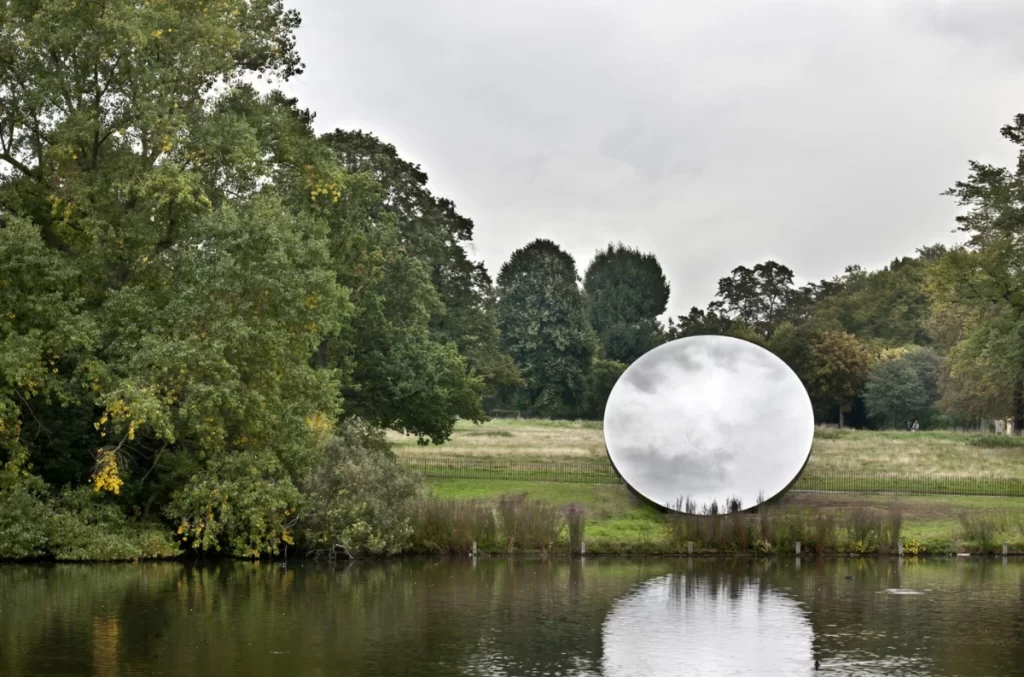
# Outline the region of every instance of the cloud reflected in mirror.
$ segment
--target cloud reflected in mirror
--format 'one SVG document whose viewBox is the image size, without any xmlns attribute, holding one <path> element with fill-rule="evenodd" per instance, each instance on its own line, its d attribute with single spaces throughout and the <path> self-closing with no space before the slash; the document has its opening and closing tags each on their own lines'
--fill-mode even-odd
<svg viewBox="0 0 1024 677">
<path fill-rule="evenodd" d="M 605 412 L 604 433 L 609 457 L 622 478 L 637 492 L 656 504 L 684 512 L 727 511 L 730 504 L 746 510 L 780 493 L 796 479 L 808 459 L 813 435 L 813 412 L 807 392 L 795 373 L 777 356 L 749 342 L 725 336 L 696 336 L 669 342 L 646 353 L 623 373 L 610 394 Z"/>
<path fill-rule="evenodd" d="M 705 676 L 776 675 L 806 674 L 813 666 L 812 643 L 814 630 L 800 605 L 783 594 L 751 579 L 723 579 L 674 573 L 644 583 L 628 596 L 614 604 L 603 627 L 603 674 L 619 677 L 635 676 L 654 677 L 696 674 Z"/>
</svg>

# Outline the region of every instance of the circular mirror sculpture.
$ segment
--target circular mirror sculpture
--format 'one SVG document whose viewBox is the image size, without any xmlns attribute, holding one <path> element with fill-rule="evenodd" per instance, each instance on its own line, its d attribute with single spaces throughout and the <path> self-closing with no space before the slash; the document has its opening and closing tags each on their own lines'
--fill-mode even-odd
<svg viewBox="0 0 1024 677">
<path fill-rule="evenodd" d="M 659 506 L 682 513 L 713 514 L 750 509 L 780 494 L 796 480 L 809 458 L 814 426 L 810 398 L 796 374 L 776 355 L 750 342 L 726 336 L 696 336 L 672 341 L 649 351 L 626 369 L 612 389 L 605 409 L 604 434 L 607 453 L 617 473 L 636 493 Z"/>
</svg>

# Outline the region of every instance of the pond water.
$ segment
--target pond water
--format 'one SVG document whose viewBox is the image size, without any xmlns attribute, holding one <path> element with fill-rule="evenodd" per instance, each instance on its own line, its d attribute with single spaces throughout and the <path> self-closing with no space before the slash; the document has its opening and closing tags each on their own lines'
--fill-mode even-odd
<svg viewBox="0 0 1024 677">
<path fill-rule="evenodd" d="M 101 675 L 105 677 L 327 675 L 633 676 L 702 675 L 944 675 L 1001 677 L 1024 674 L 1024 562 L 1011 560 L 858 560 L 552 559 L 498 559 L 478 560 L 411 560 L 331 566 L 308 562 L 266 563 L 0 566 L 0 674 L 5 677 Z"/>
</svg>

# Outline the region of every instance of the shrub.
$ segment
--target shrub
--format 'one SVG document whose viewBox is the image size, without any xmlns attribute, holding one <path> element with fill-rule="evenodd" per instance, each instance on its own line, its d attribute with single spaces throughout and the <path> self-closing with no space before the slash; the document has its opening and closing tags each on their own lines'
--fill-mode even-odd
<svg viewBox="0 0 1024 677">
<path fill-rule="evenodd" d="M 180 554 L 180 549 L 163 526 L 131 523 L 118 506 L 109 502 L 105 496 L 97 494 L 87 487 L 64 490 L 53 502 L 53 513 L 48 536 L 50 551 L 56 559 L 64 561 L 102 561 L 135 560 L 145 557 L 173 557 Z"/>
<path fill-rule="evenodd" d="M 381 431 L 357 420 L 348 420 L 339 427 L 334 437 L 326 442 L 320 459 L 302 483 L 304 506 L 299 523 L 300 543 L 308 549 L 334 552 L 336 548 L 351 557 L 369 555 L 376 556 L 398 554 L 408 546 L 412 530 L 412 521 L 419 480 L 400 465 Z"/>
<path fill-rule="evenodd" d="M 915 556 L 926 551 L 926 549 L 924 545 L 915 539 L 908 539 L 904 546 L 904 554 L 908 556 Z"/>
<path fill-rule="evenodd" d="M 38 557 L 47 553 L 48 533 L 52 520 L 52 514 L 48 506 L 37 495 L 22 483 L 0 490 L 0 559 L 22 559 Z"/>
<path fill-rule="evenodd" d="M 1024 447 L 1024 437 L 1012 435 L 988 434 L 971 437 L 968 443 L 972 446 L 984 448 L 1017 448 Z"/>
<path fill-rule="evenodd" d="M 277 455 L 268 449 L 249 449 L 244 451 L 213 457 L 205 468 L 174 494 L 163 512 L 178 525 L 177 532 L 186 546 L 203 551 L 225 551 L 237 557 L 254 557 L 278 552 L 279 548 L 293 539 L 290 529 L 294 524 L 295 512 L 302 497 Z"/>
</svg>

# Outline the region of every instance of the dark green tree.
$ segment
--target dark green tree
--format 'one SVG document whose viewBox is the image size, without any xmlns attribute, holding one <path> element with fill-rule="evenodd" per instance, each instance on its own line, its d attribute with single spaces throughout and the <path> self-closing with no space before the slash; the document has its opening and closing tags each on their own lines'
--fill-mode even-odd
<svg viewBox="0 0 1024 677">
<path fill-rule="evenodd" d="M 452 201 L 434 195 L 427 187 L 428 176 L 420 166 L 402 159 L 393 145 L 385 143 L 369 133 L 337 130 L 322 137 L 336 155 L 339 163 L 348 173 L 369 178 L 379 189 L 366 209 L 376 221 L 389 219 L 396 229 L 397 243 L 403 254 L 425 262 L 438 300 L 431 308 L 429 323 L 432 337 L 440 343 L 454 342 L 470 369 L 491 387 L 519 384 L 520 378 L 511 358 L 498 350 L 498 337 L 492 280 L 483 265 L 470 259 L 466 247 L 471 243 L 474 225 L 472 220 L 458 213 Z"/>
<path fill-rule="evenodd" d="M 502 267 L 497 279 L 498 294 L 497 309 L 502 349 L 514 358 L 526 382 L 526 387 L 514 390 L 510 398 L 517 409 L 531 415 L 553 418 L 576 418 L 582 414 L 583 393 L 595 352 L 596 338 L 588 322 L 585 301 L 579 286 L 579 278 L 574 259 L 550 240 L 539 239 L 514 252 Z"/>
<path fill-rule="evenodd" d="M 723 335 L 739 338 L 759 344 L 764 343 L 762 336 L 752 327 L 742 320 L 732 318 L 723 311 L 723 302 L 719 300 L 709 303 L 706 311 L 693 306 L 688 315 L 680 315 L 674 320 L 670 319 L 666 334 L 667 340 L 674 340 L 691 336 L 706 335 Z"/>
<path fill-rule="evenodd" d="M 874 271 L 866 271 L 858 266 L 849 266 L 843 275 L 831 280 L 830 293 L 819 293 L 812 312 L 818 317 L 838 323 L 843 329 L 863 340 L 874 340 L 884 345 L 895 346 L 909 344 L 928 345 L 932 342 L 927 329 L 931 308 L 927 287 L 927 270 L 944 251 L 940 248 L 923 248 L 917 257 L 896 258 L 885 268 Z M 822 282 L 821 290 L 828 283 Z"/>
<path fill-rule="evenodd" d="M 729 317 L 743 322 L 754 329 L 764 338 L 769 338 L 777 325 L 787 318 L 786 313 L 796 294 L 793 284 L 793 272 L 787 267 L 771 260 L 751 267 L 740 266 L 734 269 L 729 276 L 719 280 L 717 296 L 722 302 L 722 311 Z"/>
<path fill-rule="evenodd" d="M 619 244 L 610 246 L 597 254 L 585 273 L 584 282 L 590 321 L 600 340 L 603 354 L 606 359 L 629 364 L 659 343 L 663 335 L 657 317 L 666 311 L 669 295 L 669 284 L 655 256 Z"/>
<path fill-rule="evenodd" d="M 917 420 L 925 426 L 932 417 L 938 397 L 938 381 L 941 359 L 933 349 L 915 346 L 896 358 L 878 361 L 870 370 L 864 388 L 864 398 L 870 420 L 885 428 L 900 428 L 905 426 L 907 421 Z"/>
<path fill-rule="evenodd" d="M 825 415 L 829 410 L 838 411 L 839 425 L 843 427 L 845 414 L 850 411 L 854 398 L 859 395 L 866 380 L 874 359 L 870 350 L 854 336 L 845 332 L 827 331 L 815 335 L 809 347 L 806 386 L 821 415 Z"/>
<path fill-rule="evenodd" d="M 625 363 L 609 360 L 603 360 L 597 359 L 594 363 L 586 382 L 584 393 L 584 416 L 591 420 L 600 420 L 604 418 L 605 407 L 609 396 L 614 386 L 627 367 Z"/>
</svg>

